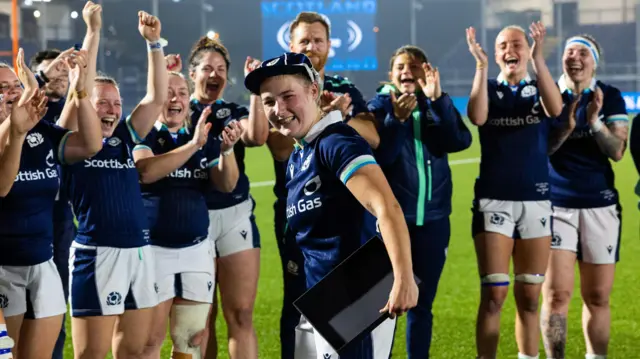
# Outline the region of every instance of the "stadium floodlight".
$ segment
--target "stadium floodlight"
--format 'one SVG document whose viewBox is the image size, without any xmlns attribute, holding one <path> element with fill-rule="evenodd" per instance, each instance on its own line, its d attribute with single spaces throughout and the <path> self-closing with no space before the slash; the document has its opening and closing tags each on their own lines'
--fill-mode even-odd
<svg viewBox="0 0 640 359">
<path fill-rule="evenodd" d="M 77 11 L 73 11 L 70 13 L 70 17 L 73 19 L 76 19 L 78 17 L 78 13 Z"/>
<path fill-rule="evenodd" d="M 41 14 L 42 13 L 38 10 L 36 10 L 33 12 L 33 16 L 36 18 L 40 18 Z"/>
<path fill-rule="evenodd" d="M 212 30 L 209 30 L 207 33 L 207 37 L 211 39 L 218 39 L 220 34 Z"/>
</svg>

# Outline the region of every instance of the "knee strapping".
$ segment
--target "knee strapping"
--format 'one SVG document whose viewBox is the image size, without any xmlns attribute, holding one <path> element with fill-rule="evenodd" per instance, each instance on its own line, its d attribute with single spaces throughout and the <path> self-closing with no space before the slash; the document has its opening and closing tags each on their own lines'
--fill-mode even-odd
<svg viewBox="0 0 640 359">
<path fill-rule="evenodd" d="M 544 279 L 544 274 L 517 274 L 515 277 L 515 281 L 521 282 L 527 284 L 541 284 L 544 282 L 545 278 Z"/>
<path fill-rule="evenodd" d="M 211 304 L 195 304 L 193 305 L 174 305 L 172 308 L 172 325 L 173 329 L 171 334 L 173 341 L 173 357 L 177 359 L 201 359 L 201 352 L 200 345 L 196 346 L 192 346 L 191 341 L 194 336 L 205 329 Z"/>
<path fill-rule="evenodd" d="M 510 278 L 508 274 L 502 273 L 495 273 L 493 274 L 488 274 L 482 277 L 481 278 L 481 282 L 482 286 L 508 286 L 510 282 Z"/>
<path fill-rule="evenodd" d="M 0 359 L 9 359 L 13 358 L 11 351 L 15 344 L 12 338 L 8 336 L 6 324 L 0 324 Z"/>
</svg>

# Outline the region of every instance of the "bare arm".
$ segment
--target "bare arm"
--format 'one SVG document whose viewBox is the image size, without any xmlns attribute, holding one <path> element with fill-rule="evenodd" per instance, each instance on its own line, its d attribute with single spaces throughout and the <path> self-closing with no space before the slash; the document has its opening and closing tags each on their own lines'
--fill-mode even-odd
<svg viewBox="0 0 640 359">
<path fill-rule="evenodd" d="M 602 152 L 606 154 L 610 158 L 616 162 L 622 159 L 627 147 L 628 131 L 628 124 L 624 121 L 616 121 L 606 126 L 602 125 L 598 131 L 593 133 L 595 139 Z"/>
<path fill-rule="evenodd" d="M 264 111 L 260 97 L 252 94 L 250 98 L 250 103 L 249 116 L 241 120 L 242 125 L 245 130 L 242 136 L 243 143 L 248 147 L 255 147 L 264 145 L 267 140 L 269 133 L 269 124 Z"/>
<path fill-rule="evenodd" d="M 235 189 L 239 176 L 239 171 L 233 150 L 227 154 L 221 154 L 212 164 L 210 172 L 211 181 L 215 188 L 222 192 L 229 193 Z"/>
<path fill-rule="evenodd" d="M 151 149 L 145 146 L 137 146 L 133 152 L 133 157 L 140 176 L 140 183 L 147 184 L 153 183 L 165 177 L 183 165 L 200 149 L 196 143 L 190 142 L 167 153 L 159 155 L 154 155 Z"/>
<path fill-rule="evenodd" d="M 91 95 L 94 86 L 94 82 L 97 72 L 97 58 L 99 47 L 100 37 L 100 33 L 102 22 L 101 13 L 102 9 L 101 6 L 89 1 L 85 5 L 82 13 L 85 22 L 87 26 L 87 30 L 83 41 L 82 48 L 87 54 L 87 70 L 84 87 L 87 94 Z M 78 118 L 77 107 L 71 104 L 74 94 L 74 90 L 70 85 L 69 91 L 66 98 L 66 102 L 58 122 L 59 126 L 74 131 L 78 130 Z"/>
<path fill-rule="evenodd" d="M 70 102 L 76 103 L 72 106 L 77 107 L 79 131 L 70 133 L 64 146 L 64 158 L 60 161 L 67 164 L 71 164 L 92 157 L 102 149 L 102 134 L 100 122 L 94 109 L 87 96 L 81 99 L 76 96 Z"/>
<path fill-rule="evenodd" d="M 402 280 L 413 280 L 413 270 L 410 240 L 408 230 L 401 207 L 394 195 L 380 167 L 376 165 L 365 165 L 359 169 L 347 180 L 346 185 L 349 190 L 362 205 L 378 219 L 379 229 L 390 257 L 395 278 Z"/>
<path fill-rule="evenodd" d="M 488 58 L 481 45 L 476 42 L 476 33 L 474 27 L 466 28 L 466 37 L 470 52 L 476 61 L 476 70 L 469 99 L 468 103 L 467 114 L 470 120 L 474 125 L 479 126 L 484 125 L 487 119 L 489 106 L 487 81 L 488 83 Z"/>
<path fill-rule="evenodd" d="M 9 131 L 10 133 L 7 137 L 8 142 L 5 147 L 4 150 L 0 156 L 0 197 L 6 197 L 10 191 L 17 177 L 20 165 L 21 153 L 24 141 L 26 137 L 26 133 L 21 134 L 16 131 Z"/>
<path fill-rule="evenodd" d="M 267 145 L 270 151 L 275 160 L 282 162 L 287 161 L 292 153 L 295 141 L 291 138 L 283 135 L 277 131 L 270 131 L 269 136 L 267 140 Z"/>
<path fill-rule="evenodd" d="M 348 121 L 347 124 L 356 130 L 367 142 L 374 150 L 379 146 L 380 142 L 380 138 L 376 126 L 375 118 L 372 113 L 367 112 L 365 113 L 360 113 Z"/>
<path fill-rule="evenodd" d="M 576 124 L 576 109 L 579 102 L 579 98 L 575 98 L 570 107 L 567 111 L 567 120 L 563 121 L 561 125 L 551 130 L 550 137 L 548 143 L 548 155 L 551 155 L 556 152 L 569 137 L 575 128 Z"/>
<path fill-rule="evenodd" d="M 151 130 L 168 96 L 168 73 L 166 69 L 166 63 L 162 46 L 157 46 L 160 36 L 160 31 L 161 25 L 159 20 L 155 17 L 144 12 L 139 12 L 139 30 L 141 34 L 149 44 L 148 57 L 147 92 L 145 96 L 135 108 L 132 112 L 130 118 L 130 125 L 140 139 L 144 139 Z"/>
<path fill-rule="evenodd" d="M 531 51 L 532 65 L 537 78 L 538 89 L 540 93 L 541 103 L 547 116 L 555 118 L 561 115 L 563 103 L 561 94 L 546 64 L 543 52 L 543 42 L 546 34 L 546 30 L 544 26 L 541 22 L 537 22 L 530 25 L 531 36 L 534 41 Z"/>
<path fill-rule="evenodd" d="M 473 82 L 467 109 L 468 117 L 473 124 L 477 126 L 482 126 L 487 122 L 489 102 L 488 97 L 488 89 L 487 85 L 488 77 L 488 69 L 484 67 L 482 68 L 477 68 Z"/>
</svg>

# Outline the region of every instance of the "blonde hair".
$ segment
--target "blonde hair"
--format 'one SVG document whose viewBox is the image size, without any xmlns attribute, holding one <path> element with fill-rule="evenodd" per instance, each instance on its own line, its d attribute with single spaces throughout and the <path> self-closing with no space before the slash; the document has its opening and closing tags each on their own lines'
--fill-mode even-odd
<svg viewBox="0 0 640 359">
<path fill-rule="evenodd" d="M 531 46 L 530 40 L 528 35 L 525 29 L 522 27 L 518 25 L 512 24 L 513 25 L 509 25 L 502 28 L 496 37 L 496 40 L 502 33 L 507 31 L 512 30 L 522 33 L 523 36 L 528 46 Z"/>
<path fill-rule="evenodd" d="M 169 75 L 180 77 L 182 79 L 186 82 L 189 94 L 193 93 L 193 86 L 192 82 L 188 80 L 186 76 L 183 73 L 175 71 L 169 71 Z M 183 121 L 183 127 L 190 129 L 192 124 L 191 119 L 191 117 L 193 113 L 193 111 L 189 108 L 186 115 L 184 120 Z"/>
</svg>

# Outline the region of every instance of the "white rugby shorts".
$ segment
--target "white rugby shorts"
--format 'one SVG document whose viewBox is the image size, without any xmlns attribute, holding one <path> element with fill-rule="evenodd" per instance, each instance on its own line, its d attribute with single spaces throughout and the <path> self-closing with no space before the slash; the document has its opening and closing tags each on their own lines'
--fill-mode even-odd
<svg viewBox="0 0 640 359">
<path fill-rule="evenodd" d="M 474 236 L 479 233 L 486 232 L 498 233 L 513 238 L 517 230 L 518 238 L 525 239 L 531 239 L 552 236 L 552 217 L 553 209 L 550 201 L 511 201 L 488 199 L 481 199 L 476 202 L 474 210 L 473 228 Z"/>
<path fill-rule="evenodd" d="M 159 303 L 155 275 L 155 266 L 154 253 L 150 245 L 134 248 L 95 247 L 80 244 L 73 241 L 69 261 L 70 271 L 70 303 L 73 317 L 117 315 L 123 314 L 125 310 L 133 310 L 154 307 Z"/>
<path fill-rule="evenodd" d="M 152 246 L 155 255 L 156 271 L 156 277 L 158 285 L 158 300 L 162 302 L 177 297 L 201 303 L 212 303 L 215 289 L 215 277 L 214 256 L 212 242 L 208 240 L 203 241 L 193 246 L 182 248 L 171 248 Z"/>
<path fill-rule="evenodd" d="M 565 250 L 575 252 L 580 260 L 586 263 L 597 264 L 613 264 L 619 260 L 619 249 L 621 233 L 621 212 L 617 204 L 605 207 L 585 209 L 577 209 L 554 207 L 554 224 L 552 242 L 552 249 Z"/>
<path fill-rule="evenodd" d="M 3 311 L 5 318 L 25 314 L 26 319 L 37 319 L 55 316 L 66 313 L 66 303 L 63 290 L 62 282 L 53 259 L 39 264 L 30 266 L 0 266 L 0 307 Z"/>
<path fill-rule="evenodd" d="M 210 222 L 208 232 L 209 239 L 213 242 L 217 257 L 225 257 L 240 252 L 260 247 L 260 239 L 258 229 L 253 214 L 253 199 L 250 197 L 243 202 L 231 207 L 222 209 L 209 210 L 209 218 Z"/>
<path fill-rule="evenodd" d="M 315 331 L 313 327 L 303 315 L 295 331 L 295 350 L 294 359 L 339 359 L 339 356 L 320 334 Z M 371 336 L 373 356 L 366 355 L 373 359 L 386 359 L 390 358 L 393 345 L 393 341 L 395 332 L 396 318 L 392 319 L 387 319 L 372 331 Z"/>
</svg>

